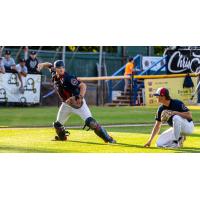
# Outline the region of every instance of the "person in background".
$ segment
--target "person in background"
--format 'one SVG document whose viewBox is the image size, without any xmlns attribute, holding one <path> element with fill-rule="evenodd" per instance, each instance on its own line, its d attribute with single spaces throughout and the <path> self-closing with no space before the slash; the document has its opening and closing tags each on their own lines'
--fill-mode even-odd
<svg viewBox="0 0 200 200">
<path fill-rule="evenodd" d="M 134 60 L 131 56 L 128 60 L 128 63 L 126 64 L 124 76 L 128 76 L 127 75 L 131 76 L 133 74 L 134 64 Z M 129 85 L 130 84 L 130 80 L 128 79 L 123 79 L 125 80 L 124 93 L 126 93 Z"/>
<path fill-rule="evenodd" d="M 21 76 L 26 77 L 28 73 L 28 70 L 26 66 L 26 62 L 24 58 L 23 60 L 22 57 L 19 61 L 19 64 L 16 65 L 16 70 L 20 75 Z"/>
<path fill-rule="evenodd" d="M 5 73 L 5 69 L 3 64 L 3 60 L 0 56 L 0 73 L 4 74 Z"/>
<path fill-rule="evenodd" d="M 23 84 L 22 77 L 26 77 L 28 73 L 27 66 L 26 68 L 26 63 L 25 59 L 21 59 L 23 58 L 19 59 L 19 64 L 18 64 L 14 67 L 13 67 L 12 71 L 13 73 L 17 73 L 20 81 L 21 85 L 19 89 L 20 93 L 24 93 L 24 89 Z"/>
<path fill-rule="evenodd" d="M 7 50 L 5 52 L 5 56 L 2 61 L 6 72 L 12 72 L 12 71 L 15 67 L 16 66 L 15 61 L 11 56 L 11 51 Z"/>
<path fill-rule="evenodd" d="M 37 74 L 39 73 L 37 69 L 38 68 L 38 64 L 39 62 L 37 58 L 37 54 L 36 51 L 31 51 L 29 58 L 26 60 L 26 66 L 28 69 L 28 73 L 33 74 Z"/>
</svg>

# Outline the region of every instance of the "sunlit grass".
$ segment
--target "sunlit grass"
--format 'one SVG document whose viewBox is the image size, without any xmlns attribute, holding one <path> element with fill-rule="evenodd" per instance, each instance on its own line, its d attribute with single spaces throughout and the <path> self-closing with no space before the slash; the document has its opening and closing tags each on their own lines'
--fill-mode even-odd
<svg viewBox="0 0 200 200">
<path fill-rule="evenodd" d="M 109 144 L 106 144 L 91 131 L 75 130 L 70 130 L 71 134 L 68 141 L 64 142 L 52 141 L 55 135 L 54 130 L 50 128 L 32 129 L 5 129 L 0 130 L 0 152 L 16 152 L 43 153 L 52 153 L 56 152 L 63 153 L 84 153 L 88 152 L 93 153 L 152 153 L 191 152 L 200 152 L 200 127 L 196 127 L 195 133 L 187 138 L 184 148 L 180 149 L 173 149 L 169 150 L 157 148 L 155 146 L 156 139 L 153 143 L 151 148 L 144 148 L 143 146 L 146 142 L 149 136 L 150 130 L 151 132 L 151 127 L 130 127 L 126 128 L 109 128 L 108 130 L 111 135 L 117 140 L 118 144 L 113 145 Z M 167 128 L 165 126 L 163 130 Z"/>
</svg>

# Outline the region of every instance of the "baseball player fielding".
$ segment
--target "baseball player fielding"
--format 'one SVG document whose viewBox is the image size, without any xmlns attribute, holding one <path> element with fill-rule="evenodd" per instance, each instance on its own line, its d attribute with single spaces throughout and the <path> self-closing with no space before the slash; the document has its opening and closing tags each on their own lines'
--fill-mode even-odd
<svg viewBox="0 0 200 200">
<path fill-rule="evenodd" d="M 39 70 L 42 70 L 44 68 L 48 68 L 51 74 L 53 83 L 56 90 L 62 102 L 58 112 L 56 121 L 53 124 L 57 135 L 55 137 L 56 140 L 65 141 L 70 134 L 64 126 L 64 123 L 70 118 L 71 114 L 75 114 L 81 117 L 85 124 L 84 129 L 87 125 L 88 128 L 93 130 L 96 135 L 102 139 L 107 143 L 117 143 L 98 122 L 93 118 L 89 108 L 88 107 L 84 98 L 86 91 L 86 84 L 77 79 L 76 77 L 69 74 L 65 71 L 65 66 L 63 60 L 58 60 L 53 63 L 55 64 L 47 63 L 40 63 L 38 66 Z"/>
<path fill-rule="evenodd" d="M 145 145 L 145 147 L 150 147 L 153 139 L 154 139 L 155 135 L 159 133 L 162 123 L 168 122 L 168 126 L 172 127 L 162 133 L 159 137 L 156 143 L 157 147 L 172 148 L 176 148 L 183 147 L 183 144 L 186 138 L 186 135 L 190 135 L 193 133 L 194 127 L 193 121 L 192 119 L 192 115 L 189 109 L 180 100 L 172 99 L 167 88 L 159 88 L 154 95 L 155 96 L 157 97 L 158 103 L 162 104 L 158 107 L 157 113 L 155 119 L 156 121 L 150 137 L 148 141 Z"/>
</svg>

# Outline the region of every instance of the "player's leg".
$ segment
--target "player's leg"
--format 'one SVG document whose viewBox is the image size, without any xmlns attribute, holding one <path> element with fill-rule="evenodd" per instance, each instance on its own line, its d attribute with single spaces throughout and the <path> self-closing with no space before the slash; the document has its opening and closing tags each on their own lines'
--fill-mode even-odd
<svg viewBox="0 0 200 200">
<path fill-rule="evenodd" d="M 186 135 L 188 135 L 192 134 L 194 127 L 194 126 L 193 122 L 189 122 L 185 119 L 180 116 L 176 115 L 173 118 L 173 125 L 175 141 L 177 141 L 178 142 L 180 147 L 183 147 L 183 144 L 186 139 Z"/>
<path fill-rule="evenodd" d="M 173 117 L 173 124 L 174 136 L 174 140 L 177 141 L 180 139 L 181 135 L 182 126 L 184 122 L 184 119 L 181 117 L 177 115 L 176 115 L 174 116 Z"/>
<path fill-rule="evenodd" d="M 124 79 L 125 84 L 124 87 L 124 93 L 126 93 L 128 88 L 129 83 L 129 79 Z"/>
<path fill-rule="evenodd" d="M 193 133 L 194 129 L 194 123 L 192 122 L 193 121 L 189 122 L 185 119 L 182 120 L 181 129 L 181 133 L 185 135 L 191 135 Z"/>
<path fill-rule="evenodd" d="M 53 123 L 53 125 L 56 131 L 57 135 L 55 138 L 57 140 L 67 140 L 67 135 L 68 137 L 69 133 L 66 129 L 63 124 L 68 120 L 71 114 L 71 107 L 68 106 L 64 103 L 62 103 L 60 107 L 57 115 L 57 119 L 56 122 Z"/>
<path fill-rule="evenodd" d="M 180 147 L 183 147 L 183 144 L 186 139 L 186 136 L 191 135 L 193 133 L 194 129 L 194 125 L 192 121 L 190 122 L 189 122 L 185 119 L 182 120 L 181 129 L 181 138 L 180 136 L 179 141 Z"/>
<path fill-rule="evenodd" d="M 162 134 L 161 135 L 159 138 L 157 142 L 157 146 L 162 147 L 182 147 L 185 140 L 185 135 L 192 134 L 194 127 L 194 126 L 193 122 L 189 122 L 185 119 L 177 115 L 176 114 L 173 118 L 173 128 L 169 129 Z"/>
<path fill-rule="evenodd" d="M 83 104 L 81 108 L 77 109 L 72 108 L 72 112 L 78 115 L 84 120 L 85 124 L 84 129 L 86 125 L 87 126 L 91 129 L 94 130 L 95 134 L 101 138 L 106 142 L 112 143 L 116 143 L 116 141 L 110 136 L 109 135 L 105 129 L 93 118 L 91 113 L 85 101 L 86 100 L 83 100 Z"/>
<path fill-rule="evenodd" d="M 88 107 L 86 103 L 85 99 L 83 99 L 83 106 L 82 104 L 81 108 L 78 109 L 72 108 L 72 113 L 76 114 L 81 117 L 81 119 L 85 121 L 88 117 L 92 117 L 92 115 L 89 108 Z"/>
<path fill-rule="evenodd" d="M 156 143 L 157 147 L 169 147 L 173 144 L 174 138 L 173 128 L 170 128 L 168 129 L 161 134 L 158 139 Z"/>
</svg>

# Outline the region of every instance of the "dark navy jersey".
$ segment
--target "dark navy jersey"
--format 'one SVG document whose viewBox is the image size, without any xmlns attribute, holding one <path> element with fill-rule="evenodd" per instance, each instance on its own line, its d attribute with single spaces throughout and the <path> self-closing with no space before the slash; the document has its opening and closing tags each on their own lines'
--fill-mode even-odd
<svg viewBox="0 0 200 200">
<path fill-rule="evenodd" d="M 72 96 L 75 96 L 80 94 L 80 90 L 79 86 L 81 82 L 74 76 L 73 75 L 69 75 L 66 71 L 64 74 L 64 75 L 58 78 L 56 75 L 56 72 L 52 65 L 50 68 L 49 67 L 52 76 L 52 80 L 56 88 L 59 95 L 63 101 L 65 101 Z"/>
<path fill-rule="evenodd" d="M 155 119 L 156 120 L 160 122 L 161 122 L 161 114 L 163 110 L 169 110 L 181 112 L 188 112 L 189 110 L 182 101 L 174 99 L 172 99 L 171 98 L 170 103 L 168 107 L 163 105 L 160 105 L 157 111 L 157 113 Z M 172 122 L 173 116 L 166 122 L 170 125 L 168 126 L 173 126 L 173 120 Z M 192 121 L 192 119 L 187 121 L 190 121 L 188 122 Z"/>
</svg>

